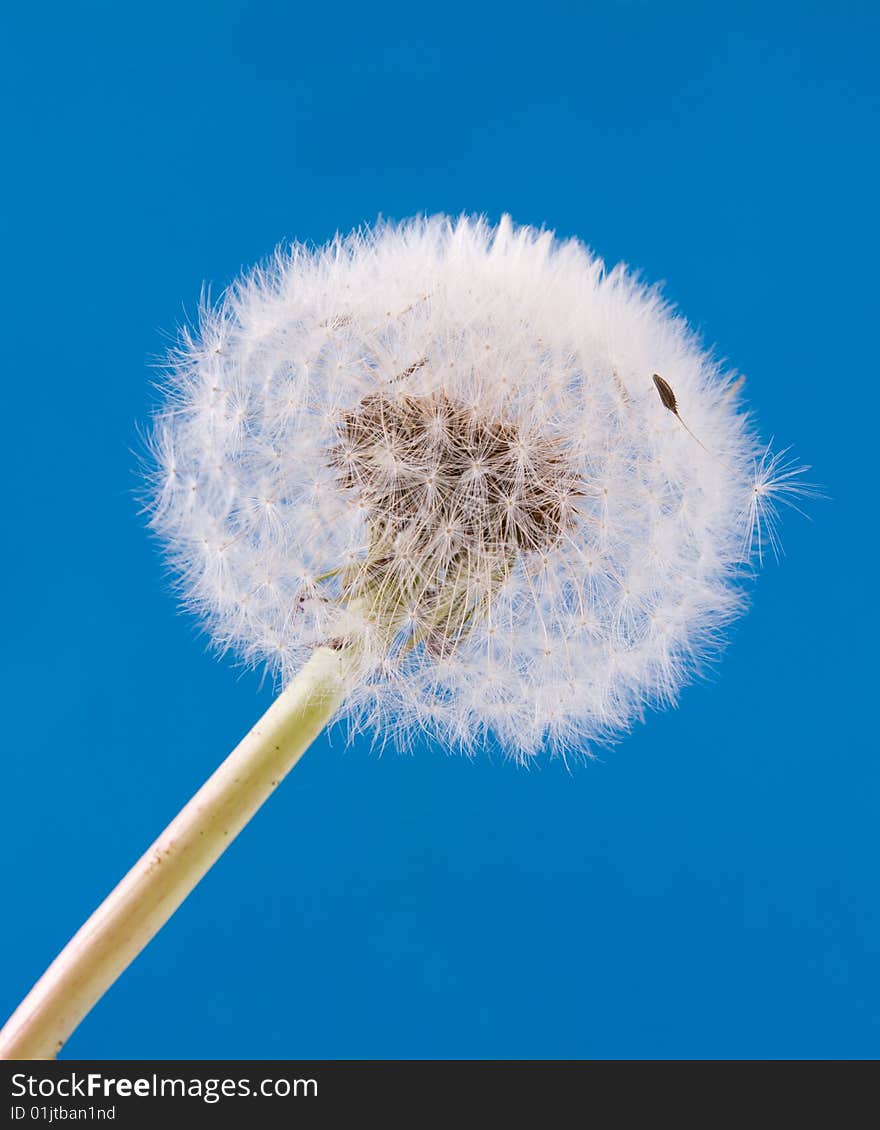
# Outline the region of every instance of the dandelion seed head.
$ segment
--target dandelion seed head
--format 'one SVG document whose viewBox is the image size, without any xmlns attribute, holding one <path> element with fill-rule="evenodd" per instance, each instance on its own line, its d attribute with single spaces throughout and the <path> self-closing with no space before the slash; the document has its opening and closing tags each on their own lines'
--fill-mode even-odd
<svg viewBox="0 0 880 1130">
<path fill-rule="evenodd" d="M 658 294 L 620 266 L 609 270 L 578 241 L 559 242 L 547 231 L 440 216 L 361 231 L 316 250 L 297 245 L 237 282 L 217 305 L 201 308 L 198 330 L 182 333 L 152 433 L 151 510 L 188 605 L 202 616 L 215 642 L 290 679 L 316 646 L 358 644 L 364 675 L 346 705 L 351 731 L 374 726 L 404 745 L 420 732 L 472 751 L 490 737 L 521 760 L 545 749 L 566 755 L 615 738 L 654 705 L 668 704 L 718 648 L 727 623 L 742 610 L 748 565 L 776 542 L 775 506 L 803 493 L 798 469 L 757 441 L 726 374 Z"/>
</svg>

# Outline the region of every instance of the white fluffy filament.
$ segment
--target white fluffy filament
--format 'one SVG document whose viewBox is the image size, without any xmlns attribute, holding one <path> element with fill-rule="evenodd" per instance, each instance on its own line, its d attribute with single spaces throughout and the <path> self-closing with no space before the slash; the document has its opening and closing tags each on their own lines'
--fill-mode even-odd
<svg viewBox="0 0 880 1130">
<path fill-rule="evenodd" d="M 185 601 L 203 617 L 215 642 L 290 679 L 320 643 L 358 638 L 365 655 L 363 677 L 345 705 L 350 725 L 407 742 L 411 734 L 435 733 L 445 745 L 472 751 L 490 736 L 519 760 L 544 749 L 576 754 L 628 727 L 649 704 L 668 703 L 721 642 L 723 626 L 742 609 L 752 549 L 773 540 L 772 507 L 798 488 L 758 443 L 738 402 L 739 384 L 705 353 L 680 317 L 621 267 L 609 271 L 578 242 L 558 243 L 549 232 L 440 216 L 361 232 L 317 250 L 298 246 L 236 283 L 217 307 L 203 310 L 198 334 L 184 334 L 154 431 L 153 524 L 166 543 Z"/>
</svg>

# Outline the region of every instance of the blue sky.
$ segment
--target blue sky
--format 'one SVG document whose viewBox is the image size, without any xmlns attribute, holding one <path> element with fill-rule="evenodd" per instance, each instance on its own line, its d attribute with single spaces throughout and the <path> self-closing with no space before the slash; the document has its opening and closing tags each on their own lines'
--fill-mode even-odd
<svg viewBox="0 0 880 1130">
<path fill-rule="evenodd" d="M 594 4 L 307 5 L 212 2 L 46 5 L 7 13 L 0 76 L 4 89 L 3 254 L 6 645 L 0 657 L 5 704 L 0 829 L 4 928 L 0 940 L 0 1013 L 8 1013 L 68 937 L 271 700 L 259 677 L 217 660 L 176 604 L 136 503 L 138 431 L 155 400 L 153 364 L 208 282 L 215 293 L 285 238 L 318 241 L 380 215 L 477 211 L 553 228 L 642 269 L 742 373 L 762 432 L 794 447 L 832 498 L 784 520 L 784 560 L 767 566 L 717 672 L 588 767 L 569 773 L 555 761 L 525 772 L 495 756 L 469 761 L 426 748 L 404 757 L 322 738 L 178 914 L 69 1041 L 70 1057 L 865 1057 L 879 1054 L 875 598 L 864 586 L 876 575 L 877 291 L 877 6 L 867 2 L 702 4 L 616 0 Z"/>
</svg>

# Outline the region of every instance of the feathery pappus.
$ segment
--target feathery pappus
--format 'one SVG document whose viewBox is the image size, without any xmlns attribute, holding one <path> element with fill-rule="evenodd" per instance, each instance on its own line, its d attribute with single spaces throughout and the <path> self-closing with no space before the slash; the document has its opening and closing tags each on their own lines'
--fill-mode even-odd
<svg viewBox="0 0 880 1130">
<path fill-rule="evenodd" d="M 353 728 L 372 727 L 403 742 L 419 731 L 470 751 L 491 736 L 518 759 L 546 750 L 568 754 L 615 737 L 653 704 L 668 703 L 722 641 L 723 627 L 744 608 L 744 577 L 774 530 L 774 505 L 799 492 L 798 468 L 769 453 L 753 432 L 739 399 L 739 384 L 702 347 L 683 319 L 622 266 L 609 270 L 579 242 L 503 221 L 437 216 L 355 232 L 316 250 L 298 244 L 244 277 L 180 339 L 152 433 L 151 521 L 165 543 L 187 604 L 204 618 L 215 642 L 290 679 L 317 646 L 357 649 L 363 675 L 344 708 Z"/>
</svg>

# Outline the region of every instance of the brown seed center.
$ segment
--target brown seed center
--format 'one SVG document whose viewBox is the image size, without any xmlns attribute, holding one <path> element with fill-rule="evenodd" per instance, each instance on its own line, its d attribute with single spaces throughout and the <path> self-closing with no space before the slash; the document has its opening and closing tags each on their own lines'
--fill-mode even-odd
<svg viewBox="0 0 880 1130">
<path fill-rule="evenodd" d="M 367 511 L 369 543 L 364 559 L 340 572 L 341 598 L 355 605 L 387 635 L 389 652 L 399 647 L 405 654 L 422 644 L 429 654 L 447 656 L 485 613 L 520 553 L 551 549 L 575 521 L 579 481 L 559 441 L 528 432 L 511 421 L 493 419 L 441 392 L 425 396 L 372 394 L 339 418 L 332 460 L 342 487 L 356 492 Z"/>
<path fill-rule="evenodd" d="M 425 549 L 445 540 L 474 553 L 506 554 L 551 548 L 573 522 L 579 482 L 558 440 L 526 433 L 513 422 L 489 418 L 441 392 L 425 396 L 372 394 L 340 418 L 332 462 L 340 470 L 340 486 L 356 491 L 369 508 L 371 521 Z"/>
</svg>

